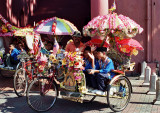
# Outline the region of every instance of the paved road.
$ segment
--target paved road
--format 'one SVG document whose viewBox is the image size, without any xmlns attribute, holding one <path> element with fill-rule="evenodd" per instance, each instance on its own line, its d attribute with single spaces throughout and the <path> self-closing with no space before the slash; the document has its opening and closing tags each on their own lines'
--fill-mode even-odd
<svg viewBox="0 0 160 113">
<path fill-rule="evenodd" d="M 27 103 L 25 97 L 19 98 L 14 94 L 13 89 L 13 78 L 6 78 L 0 77 L 0 112 L 5 113 L 37 113 L 31 109 L 30 108 Z M 131 81 L 133 86 L 133 92 L 131 100 L 128 106 L 127 107 L 122 113 L 160 113 L 160 106 L 156 105 L 152 105 L 154 98 L 155 100 L 155 95 L 146 95 L 147 90 L 148 92 L 148 87 L 140 87 L 143 81 L 139 80 L 136 80 L 136 78 L 134 76 Z M 112 112 L 106 103 L 106 98 L 102 97 L 98 97 L 91 103 L 87 103 L 83 104 L 70 101 L 59 98 L 58 99 L 54 107 L 46 113 L 94 113 L 108 113 Z"/>
</svg>

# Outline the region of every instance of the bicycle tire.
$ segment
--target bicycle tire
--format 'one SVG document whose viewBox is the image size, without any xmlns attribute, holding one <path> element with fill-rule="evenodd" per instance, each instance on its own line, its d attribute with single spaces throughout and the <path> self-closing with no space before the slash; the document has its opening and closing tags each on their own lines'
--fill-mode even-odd
<svg viewBox="0 0 160 113">
<path fill-rule="evenodd" d="M 14 90 L 17 96 L 20 97 L 24 96 L 27 90 L 28 84 L 27 75 L 26 77 L 25 73 L 23 69 L 18 69 L 15 74 L 14 77 Z M 17 87 L 18 86 L 22 89 L 18 89 Z M 22 75 L 21 73 L 22 71 Z"/>
<path fill-rule="evenodd" d="M 111 110 L 115 112 L 119 112 L 125 109 L 127 106 L 130 100 L 131 96 L 131 89 L 132 87 L 130 81 L 124 76 L 119 76 L 115 79 L 111 80 L 111 84 L 110 82 L 107 93 L 107 101 L 109 106 Z M 126 101 L 123 101 L 124 100 Z"/>
<path fill-rule="evenodd" d="M 34 79 L 28 88 L 27 93 L 27 102 L 30 107 L 34 110 L 39 112 L 43 112 L 47 111 L 52 108 L 56 101 L 58 93 L 57 95 L 57 88 L 53 81 L 54 80 L 52 80 L 47 77 L 39 77 L 35 79 Z M 41 85 L 44 84 L 44 86 Z M 51 90 L 52 89 L 54 90 Z"/>
</svg>

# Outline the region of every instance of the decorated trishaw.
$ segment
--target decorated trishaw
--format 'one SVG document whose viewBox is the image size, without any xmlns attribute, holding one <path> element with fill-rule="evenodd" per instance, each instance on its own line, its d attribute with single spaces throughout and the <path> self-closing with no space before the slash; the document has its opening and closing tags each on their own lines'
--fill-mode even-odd
<svg viewBox="0 0 160 113">
<path fill-rule="evenodd" d="M 18 43 L 16 42 L 22 43 L 26 43 L 27 46 L 30 50 L 30 48 L 32 44 L 30 40 L 30 43 L 28 39 L 32 37 L 33 33 L 33 28 L 29 26 L 27 27 L 16 27 L 12 25 L 1 15 L 0 16 L 0 39 L 1 37 L 0 44 L 1 42 L 0 56 L 1 60 L 0 61 L 0 72 L 2 76 L 7 77 L 13 77 L 13 76 L 15 72 L 19 67 L 20 65 L 21 67 L 21 62 L 15 65 L 10 66 L 5 63 L 5 57 L 9 51 L 9 47 L 10 43 L 14 41 L 14 42 Z"/>
<path fill-rule="evenodd" d="M 125 75 L 125 71 L 129 69 L 130 70 L 134 70 L 134 63 L 126 62 L 124 61 L 130 61 L 131 55 L 137 55 L 139 50 L 143 50 L 142 46 L 137 42 L 131 38 L 135 36 L 137 33 L 141 33 L 143 30 L 139 25 L 128 17 L 121 15 L 119 15 L 111 11 L 108 15 L 100 16 L 94 18 L 83 28 L 83 32 L 84 36 L 95 37 L 90 41 L 85 44 L 97 46 L 97 42 L 100 47 L 106 47 L 111 48 L 107 52 L 108 56 L 112 58 L 115 64 L 116 70 L 111 70 L 116 74 L 112 79 L 107 81 L 106 84 L 107 87 L 104 95 L 99 95 L 91 92 L 87 89 L 86 82 L 86 78 L 83 72 L 83 67 L 84 61 L 80 51 L 74 52 L 64 52 L 57 50 L 58 46 L 56 39 L 54 44 L 53 53 L 49 54 L 47 60 L 44 64 L 42 70 L 38 73 L 36 78 L 32 81 L 28 88 L 27 93 L 27 102 L 31 108 L 37 111 L 46 111 L 50 109 L 55 103 L 57 96 L 61 95 L 62 98 L 74 101 L 83 103 L 84 102 L 91 102 L 97 97 L 95 96 L 100 96 L 106 98 L 109 106 L 113 111 L 121 111 L 125 109 L 129 102 L 131 97 L 132 88 L 131 84 L 129 80 Z M 73 33 L 78 31 L 76 27 L 73 24 L 66 20 L 55 17 L 49 19 L 41 21 L 34 30 L 41 34 L 48 34 L 56 36 L 59 35 L 72 35 Z M 114 10 L 115 5 L 114 3 L 113 8 Z M 46 54 L 44 51 L 42 53 Z"/>
</svg>

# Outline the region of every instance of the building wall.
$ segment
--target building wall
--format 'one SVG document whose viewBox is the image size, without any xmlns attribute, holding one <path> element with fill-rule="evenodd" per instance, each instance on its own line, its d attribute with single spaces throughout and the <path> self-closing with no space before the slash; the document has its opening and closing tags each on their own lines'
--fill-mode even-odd
<svg viewBox="0 0 160 113">
<path fill-rule="evenodd" d="M 140 42 L 144 49 L 144 51 L 139 51 L 139 54 L 136 56 L 132 56 L 132 61 L 135 62 L 136 62 L 136 72 L 140 73 L 140 67 L 141 69 L 140 63 L 144 61 L 147 61 L 149 66 L 151 66 L 151 68 L 154 68 L 153 70 L 155 70 L 155 66 L 156 65 L 155 61 L 160 61 L 160 56 L 159 58 L 160 53 L 159 49 L 160 47 L 160 43 L 159 45 L 160 40 L 159 35 L 160 37 L 160 20 L 159 22 L 160 14 L 160 9 L 159 11 L 160 4 L 160 0 L 150 0 L 150 4 L 149 4 L 151 8 L 149 10 L 150 14 L 151 13 L 149 18 L 147 18 L 147 0 L 116 0 L 116 3 L 117 7 L 116 11 L 118 14 L 122 14 L 129 17 L 135 21 L 139 24 L 144 28 L 144 31 L 140 34 L 137 35 L 133 38 Z M 151 32 L 149 32 L 150 38 L 148 42 L 147 35 L 148 37 L 147 30 L 147 19 L 149 19 L 151 28 L 150 27 Z M 111 6 L 113 2 L 114 1 L 109 1 L 109 6 Z M 148 51 L 149 53 L 147 54 L 147 45 L 149 50 Z M 149 59 L 146 58 L 149 57 Z"/>
<path fill-rule="evenodd" d="M 38 22 L 43 19 L 49 18 L 55 16 L 69 20 L 77 26 L 80 31 L 81 31 L 83 26 L 87 24 L 91 17 L 91 5 L 90 0 L 0 0 L 0 13 L 8 20 L 14 25 L 19 26 L 25 26 L 29 24 L 33 26 L 34 21 Z M 153 65 L 155 65 L 154 60 L 160 61 L 160 56 L 159 58 L 160 53 L 159 49 L 160 47 L 160 43 L 159 45 L 160 40 L 159 35 L 160 37 L 160 20 L 159 22 L 160 14 L 160 9 L 159 11 L 160 4 L 160 0 L 150 0 L 150 8 L 151 6 L 150 12 L 150 16 L 152 17 L 148 18 L 147 17 L 147 0 L 116 0 L 117 10 L 115 11 L 119 14 L 122 14 L 129 17 L 134 20 L 144 28 L 143 34 L 139 34 L 133 38 L 140 42 L 143 47 L 144 47 L 144 51 L 139 51 L 138 55 L 132 57 L 132 61 L 136 62 L 136 72 L 140 73 L 140 63 L 144 61 L 146 61 L 152 64 Z M 148 33 L 150 37 L 148 41 L 147 26 L 147 20 L 149 19 L 150 23 L 150 28 L 151 32 Z M 109 2 L 109 8 L 112 4 L 114 0 L 108 0 Z M 85 41 L 89 39 L 90 38 L 84 38 L 83 41 Z M 63 39 L 68 41 L 68 38 Z"/>
<path fill-rule="evenodd" d="M 28 21 L 29 16 L 33 15 L 33 12 L 37 3 L 37 0 L 0 0 L 0 14 L 1 14 L 12 24 L 18 26 L 26 26 L 28 24 L 29 20 Z"/>
<path fill-rule="evenodd" d="M 0 14 L 1 14 L 12 24 L 18 26 L 24 26 L 29 25 L 33 26 L 35 21 L 36 23 L 44 19 L 45 19 L 56 16 L 57 17 L 66 19 L 70 21 L 81 31 L 82 31 L 82 27 L 87 24 L 91 17 L 90 8 L 90 0 L 0 0 Z M 66 42 L 72 37 L 67 36 L 62 40 L 62 42 L 65 46 Z M 82 41 L 86 41 L 90 39 L 91 38 L 83 38 Z"/>
</svg>

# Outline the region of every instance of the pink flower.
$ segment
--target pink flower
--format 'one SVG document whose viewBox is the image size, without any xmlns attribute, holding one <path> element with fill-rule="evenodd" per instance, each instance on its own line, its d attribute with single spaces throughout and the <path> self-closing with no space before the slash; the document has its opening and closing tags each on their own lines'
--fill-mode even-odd
<svg viewBox="0 0 160 113">
<path fill-rule="evenodd" d="M 83 77 L 79 76 L 75 76 L 75 80 L 81 79 Z"/>
</svg>

